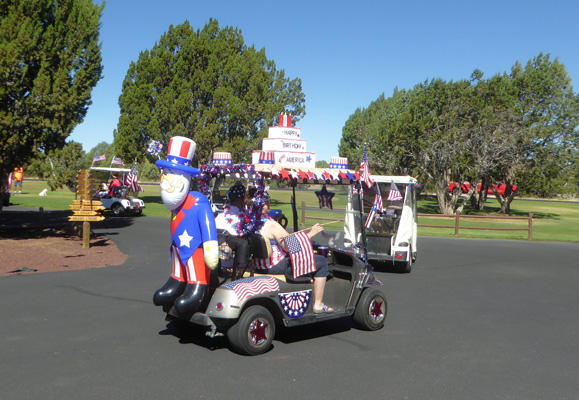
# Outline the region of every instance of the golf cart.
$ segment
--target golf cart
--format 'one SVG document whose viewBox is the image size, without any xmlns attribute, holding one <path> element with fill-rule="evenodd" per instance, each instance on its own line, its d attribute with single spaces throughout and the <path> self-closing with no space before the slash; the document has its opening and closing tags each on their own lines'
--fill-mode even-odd
<svg viewBox="0 0 579 400">
<path fill-rule="evenodd" d="M 114 174 L 118 174 L 119 180 L 126 183 L 126 175 L 132 170 L 124 168 L 90 167 L 91 178 L 94 183 L 102 182 L 94 194 L 92 199 L 101 201 L 103 206 L 115 216 L 133 215 L 138 216 L 142 215 L 145 205 L 144 201 L 134 196 L 130 195 L 131 191 L 130 186 L 124 185 L 114 188 L 112 197 L 108 192 L 108 184 Z"/>
<path fill-rule="evenodd" d="M 366 225 L 366 220 L 373 204 L 378 189 L 382 197 L 384 212 L 377 212 L 372 222 L 365 231 L 367 255 L 369 262 L 376 265 L 382 262 L 394 263 L 400 272 L 409 273 L 417 257 L 417 236 L 416 179 L 409 176 L 381 176 L 371 175 L 375 183 L 369 190 L 365 185 L 362 202 L 363 206 L 363 213 L 360 212 L 359 196 L 353 193 L 354 187 L 350 185 L 344 228 L 344 238 L 345 246 L 351 246 L 362 241 L 361 227 Z M 388 200 L 391 190 L 398 195 L 394 200 Z M 363 224 L 359 221 L 363 218 Z"/>
<path fill-rule="evenodd" d="M 340 318 L 350 317 L 361 328 L 367 330 L 378 330 L 384 325 L 387 312 L 386 298 L 381 288 L 382 284 L 374 275 L 371 267 L 362 261 L 354 248 L 344 248 L 313 243 L 314 253 L 327 257 L 329 274 L 324 290 L 324 302 L 335 309 L 332 313 L 314 313 L 313 306 L 312 283 L 310 276 L 294 277 L 289 267 L 280 275 L 259 275 L 253 269 L 252 259 L 263 259 L 269 257 L 266 240 L 261 235 L 250 234 L 243 238 L 231 236 L 224 232 L 218 232 L 219 244 L 227 243 L 232 250 L 232 263 L 228 269 L 225 265 L 228 257 L 220 255 L 221 261 L 219 268 L 211 272 L 209 301 L 202 311 L 195 313 L 186 321 L 206 328 L 206 335 L 213 338 L 218 332 L 226 335 L 233 351 L 246 355 L 258 355 L 267 351 L 271 345 L 278 326 L 292 327 Z M 167 320 L 182 322 L 173 305 L 164 305 L 163 310 L 167 315 Z M 266 177 L 271 177 L 271 170 L 263 169 L 256 171 L 250 165 L 249 175 L 257 172 Z M 294 204 L 294 231 L 297 231 L 297 215 Z M 294 198 L 297 179 L 293 179 Z M 343 179 L 344 183 L 351 184 L 350 179 Z"/>
</svg>

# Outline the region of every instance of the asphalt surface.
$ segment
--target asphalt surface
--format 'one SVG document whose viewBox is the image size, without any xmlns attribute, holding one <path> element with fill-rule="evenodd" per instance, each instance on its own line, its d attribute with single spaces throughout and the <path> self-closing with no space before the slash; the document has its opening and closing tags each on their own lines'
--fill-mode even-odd
<svg viewBox="0 0 579 400">
<path fill-rule="evenodd" d="M 375 332 L 359 331 L 346 320 L 289 329 L 277 336 L 271 351 L 258 357 L 243 357 L 229 351 L 225 337 L 205 338 L 197 329 L 180 330 L 164 321 L 163 312 L 152 304 L 152 295 L 170 276 L 168 219 L 145 217 L 104 222 L 96 232 L 107 234 L 129 258 L 125 265 L 91 270 L 0 277 L 0 399 L 276 399 L 525 399 L 579 399 L 579 303 L 578 244 L 429 238 L 419 237 L 418 260 L 410 274 L 379 272 L 388 301 L 388 317 L 384 328 Z"/>
</svg>

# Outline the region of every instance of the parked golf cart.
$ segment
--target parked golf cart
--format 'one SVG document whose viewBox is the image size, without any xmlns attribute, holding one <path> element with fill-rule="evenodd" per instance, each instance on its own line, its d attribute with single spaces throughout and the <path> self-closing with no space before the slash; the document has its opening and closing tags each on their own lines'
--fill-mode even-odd
<svg viewBox="0 0 579 400">
<path fill-rule="evenodd" d="M 130 194 L 130 187 L 125 185 L 114 188 L 113 197 L 108 192 L 108 186 L 114 173 L 118 174 L 120 182 L 126 182 L 126 176 L 130 171 L 130 169 L 122 168 L 91 167 L 91 177 L 95 191 L 93 197 L 94 200 L 101 201 L 103 206 L 115 216 L 133 215 L 138 216 L 142 215 L 145 205 L 144 201 Z M 100 190 L 96 187 L 103 185 L 107 185 L 105 190 Z"/>
<path fill-rule="evenodd" d="M 224 256 L 219 267 L 211 273 L 210 286 L 210 298 L 203 311 L 195 313 L 186 321 L 205 327 L 207 336 L 214 337 L 218 332 L 226 335 L 233 351 L 246 355 L 260 355 L 270 348 L 278 326 L 292 327 L 340 318 L 350 317 L 361 328 L 367 330 L 378 330 L 384 325 L 387 312 L 387 302 L 379 281 L 375 277 L 371 268 L 359 258 L 353 248 L 344 248 L 314 244 L 314 252 L 327 257 L 329 274 L 324 291 L 324 303 L 334 308 L 334 312 L 320 314 L 313 311 L 312 281 L 309 276 L 294 278 L 289 266 L 283 275 L 260 275 L 254 272 L 252 260 L 268 258 L 268 251 L 266 242 L 262 235 L 250 234 L 244 238 L 231 236 L 224 232 L 218 232 L 219 244 L 226 242 L 233 251 L 231 268 L 226 268 Z M 166 305 L 162 307 L 169 320 L 182 321 L 172 305 Z M 271 177 L 265 169 L 258 172 Z M 295 214 L 293 222 L 298 222 Z"/>
</svg>

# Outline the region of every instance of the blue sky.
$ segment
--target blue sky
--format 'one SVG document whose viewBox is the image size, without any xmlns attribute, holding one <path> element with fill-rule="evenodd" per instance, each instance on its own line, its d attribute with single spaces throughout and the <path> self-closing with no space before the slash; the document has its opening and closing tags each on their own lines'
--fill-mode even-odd
<svg viewBox="0 0 579 400">
<path fill-rule="evenodd" d="M 383 93 L 389 98 L 395 88 L 408 89 L 430 78 L 457 80 L 468 78 L 474 69 L 481 69 L 487 77 L 510 70 L 516 60 L 524 64 L 541 52 L 548 53 L 565 65 L 574 83 L 575 93 L 579 87 L 579 4 L 569 0 L 531 1 L 412 1 L 294 1 L 285 3 L 271 1 L 123 0 L 108 0 L 102 18 L 101 36 L 104 76 L 92 92 L 92 104 L 83 123 L 76 127 L 69 139 L 82 143 L 86 152 L 102 141 L 112 143 L 120 112 L 118 102 L 124 77 L 131 61 L 137 61 L 140 52 L 151 48 L 171 24 L 176 25 L 188 20 L 195 29 L 203 27 L 210 18 L 217 19 L 221 27 L 232 26 L 239 28 L 247 45 L 253 44 L 258 49 L 265 48 L 267 57 L 290 78 L 300 78 L 306 98 L 306 116 L 297 123 L 310 151 L 317 152 L 317 160 L 327 160 L 338 155 L 338 147 L 345 122 L 357 108 L 365 108 Z"/>
</svg>

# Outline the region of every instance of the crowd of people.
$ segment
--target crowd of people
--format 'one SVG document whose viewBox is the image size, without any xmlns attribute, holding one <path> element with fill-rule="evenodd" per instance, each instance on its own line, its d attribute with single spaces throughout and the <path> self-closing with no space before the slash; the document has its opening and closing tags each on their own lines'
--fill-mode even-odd
<svg viewBox="0 0 579 400">
<path fill-rule="evenodd" d="M 254 269 L 261 274 L 284 274 L 287 268 L 291 268 L 288 249 L 285 242 L 285 238 L 290 235 L 281 225 L 268 216 L 270 203 L 269 197 L 265 196 L 263 206 L 261 210 L 263 223 L 259 224 L 255 233 L 261 234 L 271 245 L 271 256 L 267 259 L 254 259 Z M 218 214 L 215 221 L 217 230 L 226 230 L 229 234 L 236 236 L 245 236 L 244 223 L 247 219 L 253 196 L 247 195 L 245 187 L 241 183 L 237 183 L 228 191 L 229 205 L 224 207 L 223 213 Z M 334 309 L 324 304 L 323 296 L 328 273 L 328 266 L 327 259 L 320 255 L 315 255 L 315 270 L 312 274 L 313 282 L 313 305 L 314 313 L 332 313 Z M 310 240 L 325 229 L 320 224 L 316 224 L 306 233 Z"/>
</svg>

